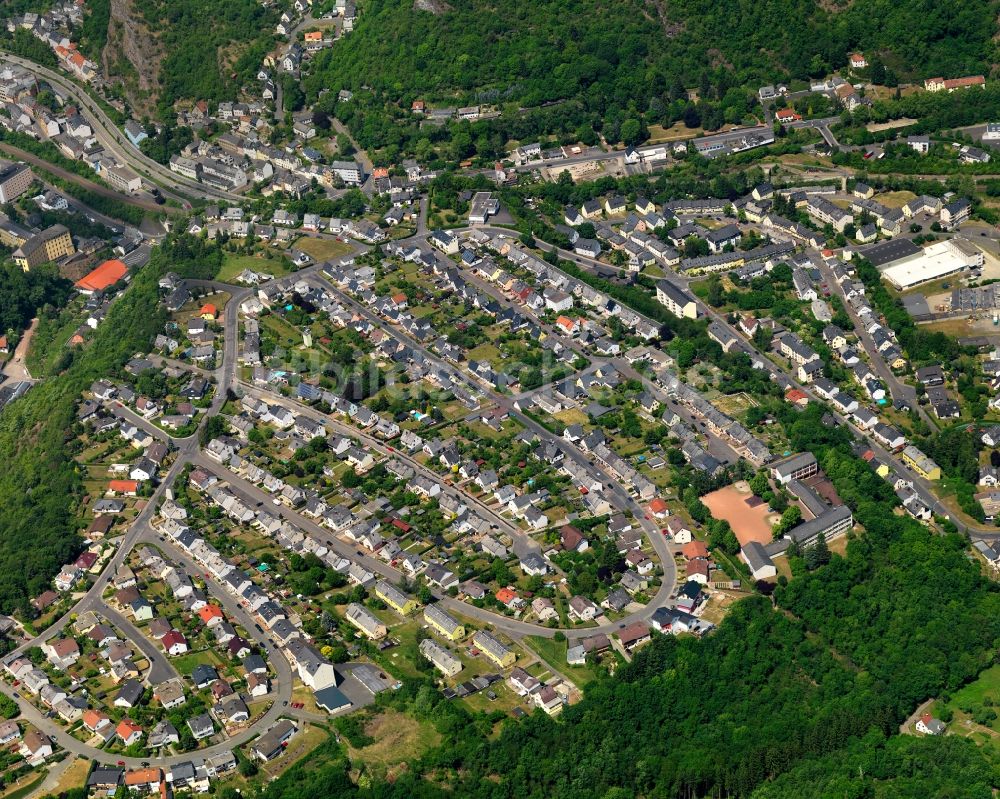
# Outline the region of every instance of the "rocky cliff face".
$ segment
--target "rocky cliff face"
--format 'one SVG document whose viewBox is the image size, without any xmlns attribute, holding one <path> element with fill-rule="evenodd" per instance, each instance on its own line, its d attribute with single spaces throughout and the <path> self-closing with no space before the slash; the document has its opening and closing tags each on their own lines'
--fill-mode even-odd
<svg viewBox="0 0 1000 799">
<path fill-rule="evenodd" d="M 109 80 L 120 84 L 130 105 L 134 108 L 137 114 L 148 113 L 152 115 L 157 99 L 162 48 L 156 36 L 148 28 L 140 11 L 136 6 L 137 0 L 111 0 L 108 36 L 102 57 L 103 69 Z"/>
</svg>

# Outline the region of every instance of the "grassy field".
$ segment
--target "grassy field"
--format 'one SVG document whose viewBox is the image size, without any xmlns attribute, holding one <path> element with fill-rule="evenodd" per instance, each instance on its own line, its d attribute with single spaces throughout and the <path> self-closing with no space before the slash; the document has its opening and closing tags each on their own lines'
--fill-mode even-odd
<svg viewBox="0 0 1000 799">
<path fill-rule="evenodd" d="M 85 784 L 85 781 L 90 769 L 90 761 L 83 758 L 75 758 L 66 768 L 60 777 L 56 785 L 51 791 L 51 795 L 58 796 L 71 789 L 80 787 Z"/>
<path fill-rule="evenodd" d="M 318 726 L 307 724 L 290 740 L 283 755 L 263 765 L 260 770 L 273 779 L 310 753 L 327 739 L 330 734 L 326 729 Z"/>
<path fill-rule="evenodd" d="M 173 659 L 172 664 L 179 673 L 183 675 L 189 675 L 197 665 L 205 664 L 215 667 L 221 665 L 221 660 L 214 650 L 210 649 L 200 651 L 192 652 Z"/>
<path fill-rule="evenodd" d="M 648 130 L 649 134 L 648 143 L 652 144 L 669 141 L 673 141 L 690 138 L 698 135 L 704 131 L 700 128 L 689 128 L 678 122 L 669 128 L 665 128 L 660 125 L 652 125 L 648 126 Z"/>
<path fill-rule="evenodd" d="M 352 761 L 360 761 L 377 774 L 389 774 L 396 768 L 419 758 L 422 754 L 440 743 L 441 736 L 429 722 L 421 722 L 411 717 L 392 710 L 386 710 L 370 720 L 365 727 L 365 732 L 375 739 L 374 743 L 360 749 L 348 748 L 348 754 Z"/>
<path fill-rule="evenodd" d="M 526 646 L 533 651 L 552 668 L 574 681 L 581 688 L 589 682 L 597 678 L 597 673 L 591 666 L 572 666 L 567 663 L 566 658 L 568 646 L 567 641 L 557 641 L 551 638 L 546 638 L 538 636 L 527 636 L 523 641 Z"/>
<path fill-rule="evenodd" d="M 232 283 L 237 275 L 244 270 L 248 269 L 278 277 L 288 274 L 288 271 L 281 260 L 276 258 L 271 260 L 254 255 L 239 255 L 227 253 L 224 258 L 222 267 L 216 279 L 222 282 Z"/>
<path fill-rule="evenodd" d="M 888 207 L 893 208 L 897 208 L 901 207 L 917 196 L 911 191 L 893 191 L 879 194 L 876 198 L 879 202 Z"/>
<path fill-rule="evenodd" d="M 470 350 L 467 354 L 467 360 L 484 360 L 493 363 L 500 360 L 500 356 L 499 349 L 494 345 L 490 343 L 483 343 Z"/>
<path fill-rule="evenodd" d="M 584 411 L 578 408 L 567 408 L 556 413 L 553 418 L 568 426 L 575 424 L 585 424 L 589 422 L 589 417 Z"/>
<path fill-rule="evenodd" d="M 993 665 L 980 673 L 977 679 L 955 692 L 947 702 L 939 700 L 931 706 L 930 712 L 935 717 L 947 716 L 947 711 L 951 712 L 952 718 L 948 725 L 948 733 L 971 738 L 978 743 L 992 746 L 995 750 L 1000 751 L 1000 716 L 990 719 L 988 713 L 995 712 L 995 705 L 1000 699 L 1000 665 Z M 984 712 L 988 714 L 976 720 L 977 715 Z"/>
<path fill-rule="evenodd" d="M 307 253 L 316 261 L 325 261 L 343 256 L 352 251 L 352 245 L 332 239 L 324 239 L 309 237 L 302 237 L 294 242 L 293 247 Z"/>
<path fill-rule="evenodd" d="M 15 783 L 4 793 L 0 795 L 4 799 L 23 799 L 31 795 L 44 781 L 48 773 L 47 769 L 44 768 L 37 772 L 29 772 L 26 776 L 27 779 L 22 778 Z"/>
<path fill-rule="evenodd" d="M 297 329 L 275 314 L 268 314 L 261 319 L 261 326 L 268 329 L 276 336 L 278 344 L 283 347 L 288 348 L 296 346 L 302 343 L 302 333 Z"/>
<path fill-rule="evenodd" d="M 722 395 L 717 399 L 711 401 L 723 412 L 733 417 L 739 417 L 752 407 L 754 407 L 758 404 L 747 394 L 741 391 L 741 393 L 729 395 Z"/>
</svg>

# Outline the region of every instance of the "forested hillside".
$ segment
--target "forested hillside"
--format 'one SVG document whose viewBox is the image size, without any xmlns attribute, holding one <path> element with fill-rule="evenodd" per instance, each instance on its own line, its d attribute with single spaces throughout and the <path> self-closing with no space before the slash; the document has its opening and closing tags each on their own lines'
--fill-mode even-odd
<svg viewBox="0 0 1000 799">
<path fill-rule="evenodd" d="M 96 378 L 119 376 L 124 363 L 136 353 L 147 351 L 154 334 L 162 329 L 166 316 L 158 301 L 157 280 L 168 269 L 187 277 L 210 278 L 217 272 L 219 262 L 213 245 L 184 236 L 171 237 L 153 251 L 151 262 L 136 276 L 128 292 L 113 305 L 109 314 L 85 349 L 70 349 L 58 366 L 59 373 L 47 377 L 19 400 L 5 408 L 0 417 L 0 503 L 0 612 L 6 613 L 18 608 L 27 608 L 28 601 L 50 585 L 53 574 L 81 548 L 76 512 L 81 499 L 81 479 L 75 460 L 75 407 L 83 392 Z M 43 269 L 37 277 L 39 283 L 47 273 Z"/>
<path fill-rule="evenodd" d="M 806 78 L 844 67 L 852 49 L 879 56 L 903 78 L 984 72 L 992 55 L 997 3 L 987 0 L 928 2 L 924 0 L 858 0 L 837 11 L 836 5 L 809 0 L 671 0 L 667 2 L 628 0 L 610 5 L 588 0 L 570 5 L 554 0 L 525 4 L 512 1 L 454 0 L 437 16 L 399 0 L 372 0 L 364 5 L 355 32 L 321 57 L 317 75 L 358 88 L 364 84 L 392 95 L 515 101 L 524 106 L 584 95 L 589 101 L 623 106 L 662 94 L 676 84 L 698 88 L 707 72 L 712 86 L 741 86 L 767 78 Z"/>
<path fill-rule="evenodd" d="M 995 54 L 997 0 L 926 2 L 922 0 L 860 0 L 843 6 L 806 0 L 715 2 L 711 0 L 624 0 L 609 6 L 590 0 L 571 5 L 554 0 L 525 4 L 512 1 L 454 0 L 437 15 L 400 0 L 373 0 L 364 4 L 355 31 L 318 56 L 303 81 L 311 100 L 332 89 L 320 105 L 343 120 L 378 163 L 391 163 L 400 156 L 463 158 L 479 155 L 485 163 L 503 155 L 508 142 L 551 136 L 569 142 L 597 143 L 599 134 L 611 142 L 640 143 L 649 125 L 683 123 L 713 131 L 726 123 L 752 122 L 757 86 L 775 81 L 825 76 L 845 66 L 850 52 L 860 50 L 886 67 L 890 82 L 940 75 L 948 76 L 987 72 Z M 434 105 L 490 104 L 502 109 L 501 117 L 436 127 L 423 124 L 410 111 L 411 101 L 420 98 Z M 336 91 L 345 87 L 356 92 L 353 102 L 335 104 Z"/>
<path fill-rule="evenodd" d="M 175 101 L 217 101 L 235 98 L 240 87 L 252 80 L 265 55 L 274 45 L 274 29 L 278 16 L 275 10 L 254 0 L 122 0 L 113 4 L 108 0 L 97 0 L 87 4 L 81 43 L 86 52 L 101 59 L 111 78 L 121 82 L 130 101 L 140 109 L 152 113 L 155 107 L 161 119 L 171 119 Z"/>
<path fill-rule="evenodd" d="M 53 265 L 43 265 L 27 272 L 10 261 L 2 261 L 0 267 L 0 335 L 13 333 L 15 338 L 26 328 L 36 313 L 47 304 L 56 307 L 64 305 L 72 290 L 72 284 L 59 276 L 57 268 Z"/>
<path fill-rule="evenodd" d="M 148 346 L 149 337 L 162 318 L 156 306 L 156 285 L 152 270 L 139 277 L 136 285 L 121 302 L 116 303 L 86 350 L 77 351 L 62 374 L 43 382 L 0 414 L 0 459 L 6 466 L 0 473 L 0 605 L 0 613 L 27 606 L 27 602 L 50 584 L 53 573 L 79 549 L 82 540 L 74 534 L 77 527 L 74 513 L 80 498 L 80 482 L 70 445 L 74 437 L 75 405 L 82 391 L 97 377 L 113 373 L 136 351 Z"/>
<path fill-rule="evenodd" d="M 627 799 L 640 796 L 677 797 L 942 797 L 986 799 L 1000 774 L 974 743 L 956 738 L 930 741 L 898 737 L 898 726 L 923 700 L 968 681 L 994 659 L 1000 630 L 1000 593 L 965 556 L 961 537 L 935 535 L 914 520 L 893 513 L 895 497 L 882 480 L 846 448 L 846 431 L 822 427 L 817 409 L 783 418 L 794 448 L 811 448 L 867 530 L 848 545 L 847 555 L 806 575 L 800 561 L 794 565 L 800 575 L 777 591 L 777 610 L 762 596 L 739 602 L 714 634 L 704 639 L 658 637 L 615 676 L 587 686 L 586 698 L 554 720 L 539 713 L 519 723 L 507 721 L 499 736 L 488 736 L 491 724 L 443 698 L 430 681 L 410 681 L 385 701 L 435 725 L 444 742 L 390 784 L 367 781 L 357 790 L 348 781 L 342 752 L 335 746 L 268 788 L 265 799 L 297 799 L 314 795 L 376 797 L 476 797 L 482 799 Z"/>
</svg>

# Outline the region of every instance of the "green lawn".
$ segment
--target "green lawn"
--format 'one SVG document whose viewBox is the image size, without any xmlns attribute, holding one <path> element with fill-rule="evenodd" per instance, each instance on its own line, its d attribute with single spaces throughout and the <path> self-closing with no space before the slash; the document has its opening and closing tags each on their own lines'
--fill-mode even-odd
<svg viewBox="0 0 1000 799">
<path fill-rule="evenodd" d="M 980 673 L 976 680 L 963 687 L 954 693 L 949 704 L 954 706 L 965 703 L 981 703 L 987 698 L 991 698 L 995 703 L 1000 697 L 1000 664 L 989 667 Z"/>
<path fill-rule="evenodd" d="M 250 269 L 257 272 L 270 274 L 275 277 L 279 277 L 288 274 L 282 260 L 277 258 L 271 260 L 252 255 L 238 255 L 230 253 L 226 253 L 219 273 L 216 279 L 221 282 L 232 283 L 237 275 L 245 269 Z"/>
<path fill-rule="evenodd" d="M 302 343 L 302 332 L 279 317 L 273 314 L 269 314 L 261 318 L 261 326 L 269 330 L 276 336 L 279 345 L 286 348 L 296 346 Z"/>
<path fill-rule="evenodd" d="M 468 360 L 484 360 L 492 363 L 500 360 L 500 354 L 498 348 L 494 345 L 490 343 L 484 343 L 474 348 L 467 353 Z"/>
<path fill-rule="evenodd" d="M 947 702 L 941 701 L 936 702 L 930 711 L 935 715 L 939 715 L 944 708 L 949 708 L 954 712 L 956 720 L 970 717 L 969 710 L 980 708 L 994 709 L 996 705 L 1000 700 L 1000 665 L 994 665 L 981 672 L 976 680 L 968 684 L 954 693 Z M 1000 732 L 1000 718 L 996 718 L 985 725 L 995 732 Z"/>
<path fill-rule="evenodd" d="M 415 762 L 423 753 L 440 743 L 441 736 L 429 721 L 419 721 L 410 716 L 388 709 L 375 716 L 365 724 L 365 731 L 375 742 L 360 749 L 347 746 L 348 755 L 352 761 L 363 763 L 376 774 L 382 775 L 397 765 Z"/>
<path fill-rule="evenodd" d="M 32 794 L 45 779 L 48 773 L 47 769 L 44 768 L 37 772 L 37 776 L 27 782 L 22 782 L 16 783 L 12 789 L 6 793 L 2 794 L 3 799 L 22 799 Z"/>
<path fill-rule="evenodd" d="M 176 670 L 181 674 L 186 676 L 191 674 L 195 667 L 202 664 L 218 667 L 222 664 L 221 659 L 215 651 L 211 649 L 207 649 L 201 651 L 191 652 L 171 660 Z"/>
<path fill-rule="evenodd" d="M 316 261 L 323 261 L 341 257 L 351 252 L 353 248 L 350 244 L 333 239 L 306 237 L 302 237 L 295 241 L 292 246 L 307 253 Z"/>
<path fill-rule="evenodd" d="M 524 640 L 525 645 L 558 672 L 574 680 L 581 688 L 589 682 L 597 678 L 597 673 L 591 666 L 572 666 L 567 663 L 566 658 L 568 646 L 566 641 L 557 641 L 551 638 L 546 638 L 538 636 L 527 636 Z"/>
</svg>

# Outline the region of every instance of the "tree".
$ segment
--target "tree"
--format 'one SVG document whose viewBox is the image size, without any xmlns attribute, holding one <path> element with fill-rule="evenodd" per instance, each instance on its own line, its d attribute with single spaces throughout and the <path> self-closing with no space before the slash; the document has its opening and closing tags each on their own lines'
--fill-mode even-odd
<svg viewBox="0 0 1000 799">
<path fill-rule="evenodd" d="M 254 777 L 259 771 L 258 767 L 251 757 L 241 757 L 238 767 L 240 775 L 246 778 Z"/>
<path fill-rule="evenodd" d="M 351 140 L 350 137 L 345 134 L 339 134 L 337 137 L 338 152 L 341 156 L 346 157 L 354 154 L 355 149 Z"/>
<path fill-rule="evenodd" d="M 621 128 L 621 137 L 626 146 L 633 146 L 641 143 L 644 139 L 642 124 L 636 118 L 630 118 L 623 122 Z"/>
<path fill-rule="evenodd" d="M 828 563 L 831 557 L 828 546 L 825 539 L 825 535 L 821 533 L 813 545 L 805 549 L 804 557 L 807 569 L 811 571 Z"/>
<path fill-rule="evenodd" d="M 801 510 L 798 505 L 789 505 L 784 511 L 778 523 L 773 530 L 774 539 L 778 539 L 801 522 L 802 516 Z"/>
<path fill-rule="evenodd" d="M 765 492 L 769 490 L 769 481 L 766 473 L 763 470 L 756 473 L 749 481 L 749 485 L 754 494 L 759 497 L 762 497 Z"/>
</svg>

